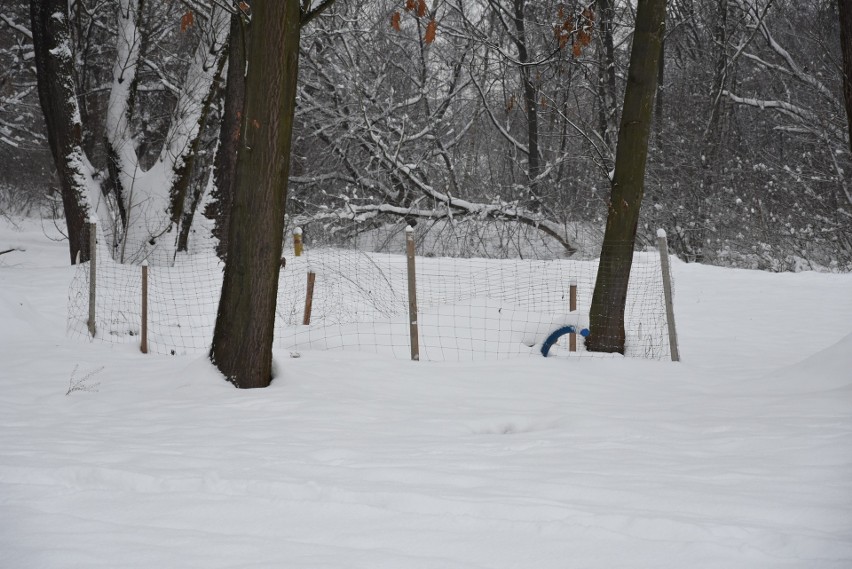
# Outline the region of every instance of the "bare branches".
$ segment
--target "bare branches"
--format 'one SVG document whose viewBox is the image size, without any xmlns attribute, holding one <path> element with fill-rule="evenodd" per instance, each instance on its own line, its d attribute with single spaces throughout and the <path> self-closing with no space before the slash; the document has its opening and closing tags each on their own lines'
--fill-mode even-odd
<svg viewBox="0 0 852 569">
<path fill-rule="evenodd" d="M 308 24 L 328 9 L 334 4 L 335 0 L 324 0 L 317 6 L 312 8 L 312 0 L 303 0 L 302 4 L 300 20 L 301 25 L 304 26 Z"/>
<path fill-rule="evenodd" d="M 22 35 L 31 41 L 33 37 L 32 33 L 29 29 L 22 25 L 17 23 L 11 18 L 5 14 L 0 14 L 0 21 L 6 24 L 9 28 L 18 33 Z"/>
</svg>

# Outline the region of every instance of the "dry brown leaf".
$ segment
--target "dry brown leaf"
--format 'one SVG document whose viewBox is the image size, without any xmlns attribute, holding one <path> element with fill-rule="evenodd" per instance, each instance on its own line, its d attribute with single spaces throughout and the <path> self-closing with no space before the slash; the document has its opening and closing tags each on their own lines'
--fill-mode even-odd
<svg viewBox="0 0 852 569">
<path fill-rule="evenodd" d="M 582 53 L 582 47 L 579 42 L 575 42 L 573 45 L 572 53 L 575 58 L 580 57 Z"/>
<path fill-rule="evenodd" d="M 185 32 L 187 28 L 191 27 L 194 23 L 194 15 L 192 11 L 188 11 L 181 17 L 180 30 L 181 32 Z"/>
<path fill-rule="evenodd" d="M 432 19 L 428 24 L 426 28 L 424 36 L 424 40 L 426 44 L 430 44 L 434 42 L 436 35 L 436 31 L 437 25 L 436 20 Z"/>
</svg>

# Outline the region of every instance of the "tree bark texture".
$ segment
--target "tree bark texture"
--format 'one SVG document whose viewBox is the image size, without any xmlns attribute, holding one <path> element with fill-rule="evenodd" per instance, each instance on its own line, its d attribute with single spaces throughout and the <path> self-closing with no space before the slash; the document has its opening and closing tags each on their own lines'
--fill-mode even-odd
<svg viewBox="0 0 852 569">
<path fill-rule="evenodd" d="M 636 22 L 617 146 L 615 168 L 604 238 L 590 312 L 590 334 L 586 340 L 586 347 L 591 351 L 625 353 L 625 332 L 624 317 L 629 279 L 641 203 L 644 191 L 644 179 L 654 99 L 657 87 L 658 65 L 665 22 L 665 0 L 638 0 Z"/>
<path fill-rule="evenodd" d="M 612 137 L 615 133 L 614 120 L 616 94 L 615 53 L 613 36 L 614 32 L 614 17 L 613 0 L 597 0 L 599 15 L 599 34 L 603 49 L 599 50 L 600 57 L 598 84 L 598 94 L 599 98 L 598 109 L 599 130 L 610 152 L 613 147 Z M 611 158 L 607 158 L 607 171 L 612 169 Z"/>
<path fill-rule="evenodd" d="M 70 32 L 67 0 L 30 0 L 30 10 L 39 97 L 46 123 L 49 144 L 57 170 L 67 227 L 71 264 L 88 261 L 90 256 L 88 220 L 93 214 L 88 204 L 85 167 L 82 161 L 82 126 L 77 105 L 77 96 L 73 70 L 74 64 Z"/>
<path fill-rule="evenodd" d="M 518 52 L 518 60 L 521 65 L 519 69 L 524 92 L 524 104 L 527 121 L 528 157 L 528 183 L 530 202 L 533 209 L 537 211 L 541 208 L 541 201 L 537 187 L 539 183 L 538 179 L 541 174 L 541 166 L 539 144 L 538 109 L 538 90 L 534 81 L 534 75 L 527 46 L 526 29 L 525 0 L 514 0 L 514 9 L 515 41 Z"/>
<path fill-rule="evenodd" d="M 850 149 L 852 152 L 852 0 L 838 0 L 840 27 L 840 34 L 842 54 L 843 74 L 843 85 L 845 109 L 846 110 Z"/>
<path fill-rule="evenodd" d="M 660 51 L 658 65 L 657 90 L 655 100 L 654 123 L 655 136 L 658 138 L 663 135 L 664 127 L 664 100 L 665 78 L 665 38 L 663 34 L 663 38 L 660 43 Z"/>
<path fill-rule="evenodd" d="M 248 37 L 248 23 L 243 20 L 242 15 L 236 13 L 231 19 L 230 36 L 228 51 L 228 69 L 226 77 L 224 107 L 219 138 L 219 144 L 214 164 L 214 174 L 215 186 L 213 200 L 204 215 L 214 220 L 213 235 L 219 239 L 216 248 L 217 255 L 224 261 L 227 257 L 229 223 L 233 199 L 242 114 L 245 101 L 245 72 L 246 48 Z"/>
<path fill-rule="evenodd" d="M 295 107 L 300 31 L 300 8 L 298 0 L 256 0 L 252 5 L 252 34 L 249 40 L 247 58 L 246 94 L 236 172 L 236 182 L 228 238 L 227 261 L 211 351 L 211 359 L 226 378 L 239 388 L 267 387 L 271 380 L 273 336 L 291 143 Z"/>
<path fill-rule="evenodd" d="M 186 159 L 183 167 L 176 172 L 176 179 L 172 189 L 172 216 L 179 215 L 179 224 L 173 217 L 173 222 L 178 225 L 177 252 L 188 252 L 188 245 L 194 216 L 206 190 L 208 178 L 207 174 L 199 175 L 197 158 L 211 110 L 217 97 L 221 97 L 222 73 L 225 63 L 228 59 L 223 53 L 217 62 L 216 86 L 212 87 L 204 101 L 204 110 L 199 120 L 199 129 L 197 137 L 192 141 L 192 151 Z M 182 199 L 182 207 L 178 208 L 176 204 L 177 199 Z M 220 134 L 224 127 L 223 123 L 219 128 Z"/>
</svg>

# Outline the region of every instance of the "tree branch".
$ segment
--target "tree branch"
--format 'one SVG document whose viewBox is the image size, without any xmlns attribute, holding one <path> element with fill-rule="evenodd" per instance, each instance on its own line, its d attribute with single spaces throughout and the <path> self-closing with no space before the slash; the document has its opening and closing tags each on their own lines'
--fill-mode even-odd
<svg viewBox="0 0 852 569">
<path fill-rule="evenodd" d="M 325 0 L 318 6 L 316 8 L 310 9 L 311 0 L 304 0 L 302 7 L 300 21 L 300 26 L 305 26 L 320 15 L 334 4 L 335 0 Z"/>
<path fill-rule="evenodd" d="M 16 23 L 10 18 L 4 14 L 0 14 L 0 21 L 4 22 L 8 27 L 17 32 L 23 35 L 32 41 L 33 37 L 31 31 L 22 25 Z"/>
</svg>

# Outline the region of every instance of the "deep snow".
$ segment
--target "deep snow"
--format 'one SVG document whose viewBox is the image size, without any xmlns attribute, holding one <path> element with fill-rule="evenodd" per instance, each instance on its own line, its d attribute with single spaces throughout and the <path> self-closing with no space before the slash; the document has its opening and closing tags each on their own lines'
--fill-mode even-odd
<svg viewBox="0 0 852 569">
<path fill-rule="evenodd" d="M 631 359 L 526 358 L 495 363 L 414 363 L 354 352 L 305 351 L 296 359 L 276 351 L 277 378 L 267 390 L 236 391 L 202 357 L 141 355 L 133 346 L 82 342 L 65 338 L 66 294 L 71 275 L 65 243 L 48 241 L 39 222 L 22 221 L 17 230 L 0 220 L 0 251 L 14 244 L 27 250 L 0 255 L 0 568 L 430 568 L 849 568 L 852 556 L 852 275 L 764 273 L 676 263 L 676 309 L 682 364 Z"/>
</svg>

